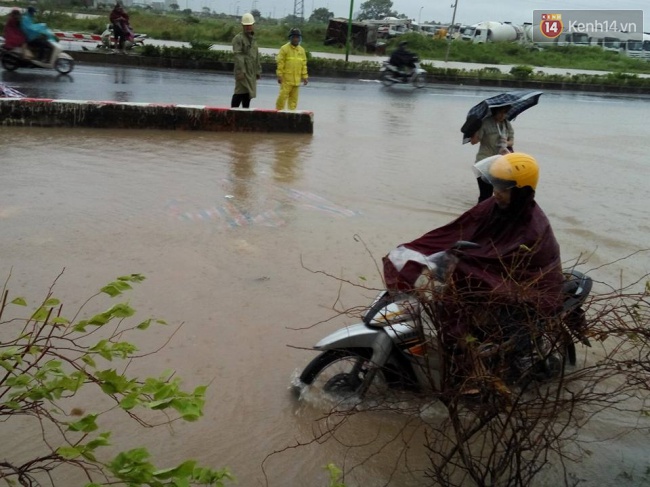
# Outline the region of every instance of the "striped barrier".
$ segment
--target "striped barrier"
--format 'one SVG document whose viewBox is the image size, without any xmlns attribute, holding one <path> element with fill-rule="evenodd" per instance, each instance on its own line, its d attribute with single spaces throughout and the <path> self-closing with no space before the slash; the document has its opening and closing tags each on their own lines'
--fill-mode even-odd
<svg viewBox="0 0 650 487">
<path fill-rule="evenodd" d="M 313 112 L 303 111 L 283 111 L 259 109 L 236 109 L 208 106 L 99 101 L 62 100 L 25 98 L 9 99 L 0 99 L 0 126 L 72 127 L 106 128 L 121 129 L 149 129 L 236 132 L 260 132 L 313 133 Z"/>
<path fill-rule="evenodd" d="M 103 41 L 101 35 L 96 34 L 74 33 L 58 32 L 53 33 L 59 40 L 66 41 L 92 42 L 94 43 Z"/>
</svg>

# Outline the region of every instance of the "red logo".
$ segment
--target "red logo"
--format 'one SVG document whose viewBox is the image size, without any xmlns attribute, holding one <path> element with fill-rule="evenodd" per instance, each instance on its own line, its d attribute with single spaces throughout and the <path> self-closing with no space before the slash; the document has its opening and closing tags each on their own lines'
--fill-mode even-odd
<svg viewBox="0 0 650 487">
<path fill-rule="evenodd" d="M 540 30 L 543 36 L 552 39 L 559 37 L 563 30 L 563 24 L 561 18 L 561 14 L 542 14 L 540 24 Z"/>
</svg>

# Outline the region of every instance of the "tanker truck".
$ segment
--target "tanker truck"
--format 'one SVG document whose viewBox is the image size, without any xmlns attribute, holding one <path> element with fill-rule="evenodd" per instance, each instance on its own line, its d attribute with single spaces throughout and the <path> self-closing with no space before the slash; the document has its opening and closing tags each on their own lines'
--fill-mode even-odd
<svg viewBox="0 0 650 487">
<path fill-rule="evenodd" d="M 478 43 L 508 41 L 523 41 L 524 33 L 522 27 L 505 22 L 485 21 L 477 24 L 473 35 L 472 42 Z"/>
</svg>

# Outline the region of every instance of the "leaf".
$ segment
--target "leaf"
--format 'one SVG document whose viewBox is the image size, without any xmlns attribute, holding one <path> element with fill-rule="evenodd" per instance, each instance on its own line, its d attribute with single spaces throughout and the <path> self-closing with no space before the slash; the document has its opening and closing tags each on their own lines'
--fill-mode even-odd
<svg viewBox="0 0 650 487">
<path fill-rule="evenodd" d="M 170 405 L 174 399 L 175 398 L 168 398 L 166 399 L 154 401 L 149 402 L 148 405 L 151 409 L 157 410 L 164 409 L 170 406 Z"/>
<path fill-rule="evenodd" d="M 142 330 L 146 330 L 150 325 L 152 321 L 152 319 L 148 319 L 137 325 L 137 327 L 135 328 Z"/>
<path fill-rule="evenodd" d="M 105 313 L 100 313 L 91 318 L 88 322 L 89 325 L 99 326 L 103 326 L 104 325 L 110 321 L 110 316 L 109 316 Z"/>
<path fill-rule="evenodd" d="M 47 299 L 43 305 L 43 306 L 52 307 L 57 306 L 60 304 L 60 300 L 59 300 L 55 298 L 51 298 Z"/>
<path fill-rule="evenodd" d="M 21 297 L 18 297 L 11 301 L 12 305 L 13 304 L 21 306 L 27 306 L 27 303 L 25 299 Z"/>
<path fill-rule="evenodd" d="M 46 308 L 44 307 L 40 307 L 31 317 L 32 320 L 42 322 L 46 320 L 48 315 L 50 311 Z"/>
<path fill-rule="evenodd" d="M 5 360 L 0 360 L 0 367 L 4 368 L 6 371 L 10 372 L 14 370 L 15 366 L 15 365 Z"/>
<path fill-rule="evenodd" d="M 81 357 L 81 358 L 83 362 L 92 367 L 96 367 L 96 364 L 92 356 L 88 355 L 85 355 Z"/>
<path fill-rule="evenodd" d="M 74 331 L 83 333 L 86 331 L 85 327 L 89 324 L 87 320 L 81 320 L 83 321 L 79 321 L 73 328 Z"/>
<path fill-rule="evenodd" d="M 153 475 L 158 478 L 163 480 L 168 479 L 175 477 L 190 477 L 193 473 L 196 466 L 196 461 L 192 460 L 188 460 L 179 465 L 175 467 L 165 469 L 161 469 L 154 472 L 153 471 Z"/>
<path fill-rule="evenodd" d="M 68 428 L 71 431 L 78 431 L 82 432 L 87 433 L 94 431 L 98 429 L 96 422 L 97 414 L 89 414 L 80 420 L 69 425 Z"/>
<path fill-rule="evenodd" d="M 145 278 L 142 274 L 136 273 L 135 274 L 131 274 L 128 276 L 121 276 L 117 278 L 118 280 L 123 281 L 137 282 L 141 282 L 146 279 Z"/>
<path fill-rule="evenodd" d="M 116 317 L 121 318 L 131 317 L 135 314 L 135 310 L 125 303 L 121 303 L 114 306 L 107 312 Z"/>
<path fill-rule="evenodd" d="M 94 450 L 99 447 L 104 446 L 110 446 L 109 438 L 111 433 L 109 432 L 102 433 L 96 438 L 92 440 L 86 445 L 89 450 Z"/>
<path fill-rule="evenodd" d="M 111 297 L 113 297 L 117 296 L 121 294 L 121 290 L 115 286 L 111 284 L 108 285 L 103 287 L 100 291 L 103 292 Z"/>
<path fill-rule="evenodd" d="M 80 456 L 82 454 L 81 453 L 80 449 L 73 447 L 63 446 L 65 447 L 59 447 L 55 452 L 67 460 L 71 460 L 76 458 Z"/>
<path fill-rule="evenodd" d="M 132 409 L 138 405 L 139 404 L 138 395 L 136 394 L 129 394 L 122 399 L 119 404 L 121 408 L 128 411 L 128 410 Z"/>
</svg>

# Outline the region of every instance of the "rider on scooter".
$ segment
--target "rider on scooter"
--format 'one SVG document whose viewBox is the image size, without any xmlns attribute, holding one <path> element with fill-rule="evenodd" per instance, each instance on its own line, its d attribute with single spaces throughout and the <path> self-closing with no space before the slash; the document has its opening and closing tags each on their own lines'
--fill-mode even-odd
<svg viewBox="0 0 650 487">
<path fill-rule="evenodd" d="M 43 62 L 47 62 L 51 49 L 50 42 L 58 42 L 58 39 L 47 26 L 45 23 L 38 23 L 34 22 L 34 17 L 37 12 L 36 7 L 29 6 L 26 12 L 22 16 L 21 23 L 21 27 L 27 39 L 27 43 L 30 48 L 37 51 L 37 60 Z"/>
<path fill-rule="evenodd" d="M 389 60 L 389 64 L 395 67 L 398 71 L 403 72 L 407 75 L 410 75 L 413 71 L 415 67 L 415 63 L 418 58 L 415 54 L 409 51 L 406 47 L 408 43 L 405 41 L 401 41 L 398 46 L 398 48 L 392 54 Z"/>
<path fill-rule="evenodd" d="M 561 302 L 563 278 L 559 246 L 547 217 L 534 199 L 539 173 L 537 162 L 532 156 L 520 152 L 490 157 L 478 162 L 475 167 L 480 176 L 494 186 L 494 195 L 473 207 L 451 223 L 431 231 L 419 238 L 402 246 L 426 256 L 451 248 L 455 242 L 463 240 L 480 244 L 478 248 L 464 250 L 440 299 L 445 304 L 441 307 L 441 339 L 454 354 L 467 356 L 468 344 L 485 342 L 500 343 L 511 341 L 521 357 L 530 351 L 529 329 L 557 315 Z M 383 259 L 385 278 L 388 290 L 415 291 L 423 284 L 423 266 L 411 260 L 397 264 L 390 254 Z M 476 364 L 466 363 L 467 367 L 476 369 Z M 431 285 L 424 280 L 425 287 Z"/>
<path fill-rule="evenodd" d="M 23 48 L 26 44 L 27 40 L 20 26 L 21 18 L 21 11 L 18 9 L 13 9 L 9 15 L 3 31 L 4 43 L 4 48 L 8 50 L 19 48 Z"/>
</svg>

